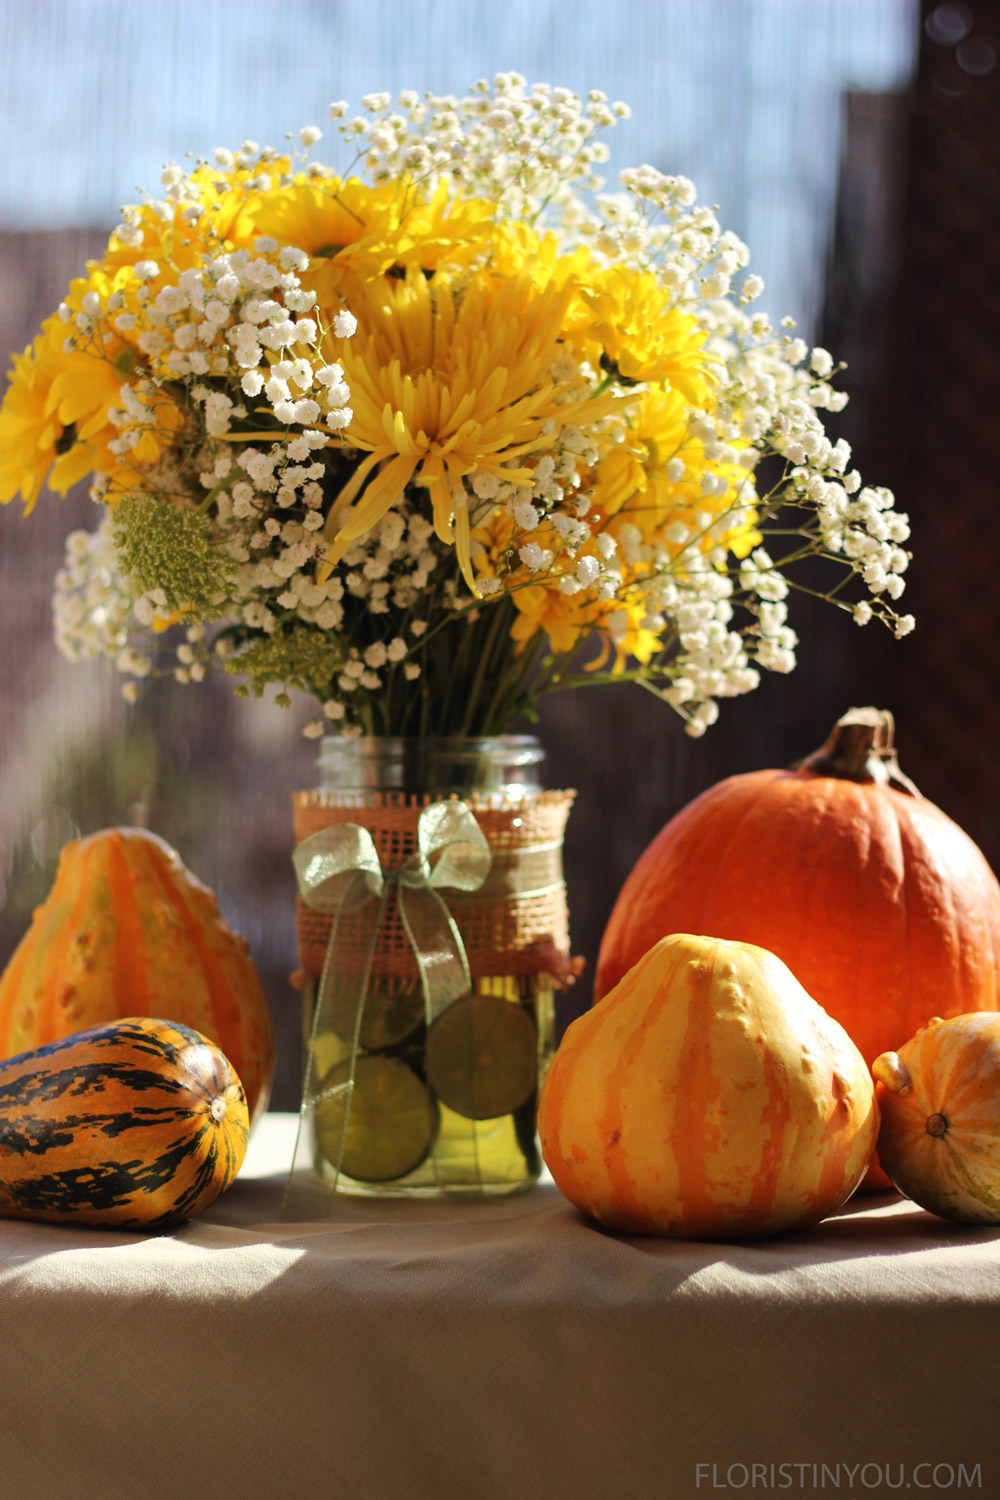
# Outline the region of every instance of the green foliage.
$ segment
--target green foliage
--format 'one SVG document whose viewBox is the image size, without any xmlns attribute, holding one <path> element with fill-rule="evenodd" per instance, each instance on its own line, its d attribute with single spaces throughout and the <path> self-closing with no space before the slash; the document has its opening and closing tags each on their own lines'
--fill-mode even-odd
<svg viewBox="0 0 1000 1500">
<path fill-rule="evenodd" d="M 307 691 L 322 700 L 329 696 L 332 679 L 343 663 L 343 652 L 340 643 L 306 625 L 293 623 L 283 631 L 280 627 L 272 634 L 258 637 L 226 659 L 224 665 L 227 673 L 246 677 L 255 697 L 260 697 L 270 683 L 281 682 L 288 688 Z"/>
<path fill-rule="evenodd" d="M 219 618 L 229 603 L 238 565 L 212 540 L 208 518 L 194 510 L 181 510 L 150 495 L 135 494 L 121 498 L 114 511 L 114 538 L 122 569 L 137 595 L 163 590 L 169 610 L 185 610 L 202 619 Z"/>
</svg>

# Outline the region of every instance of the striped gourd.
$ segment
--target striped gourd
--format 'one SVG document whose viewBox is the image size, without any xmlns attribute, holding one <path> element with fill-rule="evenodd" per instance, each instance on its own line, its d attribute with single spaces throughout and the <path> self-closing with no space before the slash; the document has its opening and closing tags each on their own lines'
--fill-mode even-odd
<svg viewBox="0 0 1000 1500">
<path fill-rule="evenodd" d="M 248 1116 L 244 1089 L 223 1052 L 192 1028 L 142 1016 L 94 1028 L 0 1063 L 0 1216 L 144 1229 L 165 1227 L 201 1212 L 231 1183 L 243 1163 L 248 1137 Z"/>
<path fill-rule="evenodd" d="M 162 840 L 144 830 L 119 827 L 67 844 L 61 855 L 55 883 L 0 979 L 0 1058 L 12 1057 L 89 1027 L 136 1015 L 163 1016 L 209 1036 L 231 1061 L 245 1086 L 252 1123 L 266 1110 L 274 1068 L 274 1042 L 268 1006 L 245 941 L 222 920 L 215 896 L 185 868 L 177 854 Z"/>
<path fill-rule="evenodd" d="M 753 945 L 675 934 L 658 942 L 595 1007 L 570 1025 L 545 1078 L 538 1110 L 543 1155 L 559 1188 L 575 1205 L 616 1231 L 697 1239 L 726 1239 L 799 1228 L 818 1221 L 846 1200 L 864 1176 L 875 1146 L 879 1120 L 873 1085 L 862 1056 L 839 1024 L 808 996 L 781 960 Z"/>
</svg>

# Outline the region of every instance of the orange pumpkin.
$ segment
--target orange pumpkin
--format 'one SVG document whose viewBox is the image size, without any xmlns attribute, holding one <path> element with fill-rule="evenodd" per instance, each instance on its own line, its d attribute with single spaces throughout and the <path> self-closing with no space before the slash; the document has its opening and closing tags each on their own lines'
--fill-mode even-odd
<svg viewBox="0 0 1000 1500">
<path fill-rule="evenodd" d="M 780 959 L 756 947 L 677 933 L 658 942 L 602 1001 L 570 1025 L 547 1073 L 539 1102 L 539 1131 L 544 1158 L 560 1190 L 574 1205 L 615 1231 L 686 1238 L 726 1239 L 798 1228 L 817 1222 L 847 1199 L 864 1176 L 875 1145 L 879 1121 L 872 1082 L 863 1059 L 844 1031 L 810 998 Z"/>
<path fill-rule="evenodd" d="M 762 946 L 783 959 L 810 995 L 843 1025 L 869 1063 L 934 1015 L 1000 1008 L 1000 886 L 974 842 L 900 773 L 893 748 L 891 715 L 865 708 L 845 714 L 822 749 L 793 770 L 765 770 L 729 778 L 704 792 L 669 822 L 642 855 L 619 895 L 601 944 L 594 992 L 606 994 L 649 947 L 666 933 L 689 930 Z M 887 1187 L 887 1179 L 875 1168 L 866 1187 Z"/>
<path fill-rule="evenodd" d="M 881 1164 L 899 1190 L 936 1215 L 964 1222 L 1000 1223 L 1000 1015 L 979 1012 L 946 1019 L 934 1018 L 897 1052 L 883 1053 L 872 1064 L 883 1116 L 878 1146 Z"/>
<path fill-rule="evenodd" d="M 268 1006 L 245 941 L 222 920 L 215 896 L 187 870 L 169 844 L 144 830 L 122 828 L 103 831 L 67 845 L 61 854 L 55 883 L 0 979 L 0 1060 L 30 1051 L 90 1027 L 140 1015 L 161 1017 L 194 1029 L 211 1039 L 226 1054 L 244 1085 L 252 1123 L 266 1110 L 274 1069 L 274 1042 Z"/>
</svg>

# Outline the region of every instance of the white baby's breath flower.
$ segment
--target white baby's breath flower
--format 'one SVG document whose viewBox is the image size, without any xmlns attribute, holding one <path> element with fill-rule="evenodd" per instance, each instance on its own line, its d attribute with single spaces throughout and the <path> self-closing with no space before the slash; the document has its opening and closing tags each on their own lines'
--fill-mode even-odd
<svg viewBox="0 0 1000 1500">
<path fill-rule="evenodd" d="M 518 554 L 525 567 L 534 572 L 542 572 L 548 567 L 551 560 L 551 555 L 536 543 L 528 543 L 518 548 Z"/>
</svg>

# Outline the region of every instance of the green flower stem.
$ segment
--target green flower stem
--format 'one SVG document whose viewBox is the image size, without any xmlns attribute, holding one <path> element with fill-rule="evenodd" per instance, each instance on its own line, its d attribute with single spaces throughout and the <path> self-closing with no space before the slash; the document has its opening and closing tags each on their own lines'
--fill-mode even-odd
<svg viewBox="0 0 1000 1500">
<path fill-rule="evenodd" d="M 450 726 L 460 713 L 464 687 L 470 667 L 470 659 L 474 646 L 479 646 L 479 620 L 473 620 L 462 632 L 457 652 L 452 662 L 444 664 L 448 685 L 444 701 L 443 720 L 444 725 Z M 478 654 L 482 657 L 481 649 Z"/>
<path fill-rule="evenodd" d="M 519 656 L 515 656 L 506 670 L 501 675 L 482 721 L 479 732 L 483 734 L 504 733 L 523 709 L 522 689 L 544 648 L 545 641 L 543 635 L 535 646 L 525 648 Z"/>
<path fill-rule="evenodd" d="M 489 606 L 492 617 L 489 622 L 489 628 L 479 653 L 478 665 L 469 689 L 460 734 L 469 735 L 488 668 L 498 655 L 502 655 L 507 643 L 507 633 L 500 634 L 502 626 L 509 624 L 510 611 L 502 608 L 502 599 L 495 605 Z"/>
</svg>

